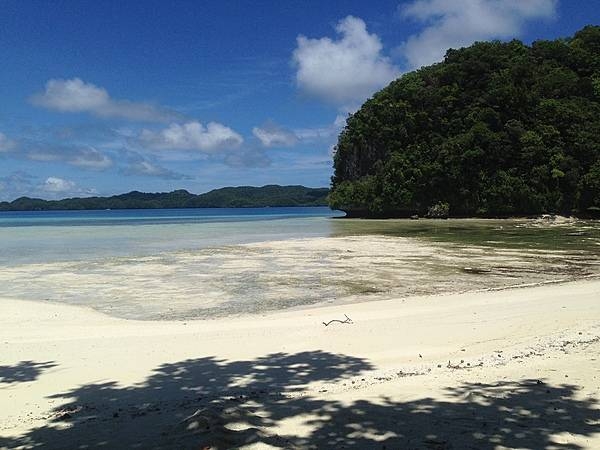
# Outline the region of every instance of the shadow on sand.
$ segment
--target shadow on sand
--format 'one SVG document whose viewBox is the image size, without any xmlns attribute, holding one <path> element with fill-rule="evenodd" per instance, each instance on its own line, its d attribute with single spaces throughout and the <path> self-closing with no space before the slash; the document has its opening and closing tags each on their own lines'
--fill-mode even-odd
<svg viewBox="0 0 600 450">
<path fill-rule="evenodd" d="M 22 361 L 14 365 L 4 365 L 0 366 L 0 384 L 8 384 L 35 381 L 41 374 L 45 370 L 53 368 L 57 365 L 53 361 L 37 362 L 28 360 Z"/>
<path fill-rule="evenodd" d="M 113 382 L 86 385 L 51 396 L 62 403 L 48 420 L 47 425 L 31 430 L 23 436 L 0 440 L 0 447 L 48 448 L 52 449 L 79 448 L 124 448 L 223 449 L 252 444 L 265 444 L 276 448 L 429 449 L 492 449 L 500 447 L 534 449 L 578 449 L 578 445 L 562 443 L 560 434 L 587 436 L 600 431 L 600 413 L 596 399 L 577 399 L 576 387 L 569 385 L 550 385 L 536 379 L 492 384 L 467 384 L 447 389 L 446 400 L 424 399 L 399 403 L 385 398 L 343 404 L 324 392 L 317 399 L 304 389 L 308 383 L 325 384 L 354 378 L 374 369 L 368 361 L 353 357 L 315 351 L 292 354 L 279 353 L 248 361 L 225 361 L 210 357 L 161 365 L 141 384 L 123 387 Z M 300 431 L 293 433 L 284 426 L 289 419 L 301 423 Z M 273 433 L 273 425 L 282 425 L 277 434 Z"/>
</svg>

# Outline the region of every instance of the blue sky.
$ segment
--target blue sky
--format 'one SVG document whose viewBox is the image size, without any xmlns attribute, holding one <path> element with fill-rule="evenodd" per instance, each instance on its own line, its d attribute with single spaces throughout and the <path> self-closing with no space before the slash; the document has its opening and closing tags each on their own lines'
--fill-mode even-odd
<svg viewBox="0 0 600 450">
<path fill-rule="evenodd" d="M 478 40 L 519 38 L 527 42 L 570 35 L 587 24 L 600 24 L 600 4 L 593 0 L 506 0 L 316 1 L 156 1 L 132 2 L 110 1 L 0 1 L 0 165 L 0 200 L 10 200 L 23 195 L 51 198 L 90 195 L 107 195 L 135 190 L 154 192 L 184 188 L 196 193 L 227 185 L 300 184 L 318 187 L 330 184 L 332 147 L 348 113 L 354 111 L 369 96 L 406 71 L 441 60 L 446 49 L 464 46 Z"/>
</svg>

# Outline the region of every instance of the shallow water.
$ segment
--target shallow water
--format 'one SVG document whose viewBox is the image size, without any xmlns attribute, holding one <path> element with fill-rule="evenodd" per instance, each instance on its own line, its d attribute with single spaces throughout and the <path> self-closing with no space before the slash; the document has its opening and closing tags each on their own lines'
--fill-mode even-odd
<svg viewBox="0 0 600 450">
<path fill-rule="evenodd" d="M 84 217 L 28 219 L 31 223 L 0 224 L 0 296 L 86 305 L 115 316 L 140 319 L 173 319 L 206 318 L 267 311 L 316 304 L 342 304 L 348 302 L 465 291 L 571 279 L 600 274 L 600 223 L 581 221 L 552 222 L 524 220 L 396 220 L 376 221 L 333 219 L 336 214 L 325 208 L 272 208 L 267 212 L 235 214 L 235 209 L 220 217 L 218 212 L 203 216 L 187 211 L 148 217 L 141 211 L 118 217 Z"/>
<path fill-rule="evenodd" d="M 92 260 L 121 256 L 144 256 L 166 251 L 195 250 L 213 246 L 298 237 L 322 236 L 330 234 L 329 222 L 321 219 L 344 215 L 325 207 L 303 208 L 226 208 L 147 210 L 65 211 L 21 212 L 0 212 L 0 267 L 20 264 L 80 260 Z"/>
</svg>

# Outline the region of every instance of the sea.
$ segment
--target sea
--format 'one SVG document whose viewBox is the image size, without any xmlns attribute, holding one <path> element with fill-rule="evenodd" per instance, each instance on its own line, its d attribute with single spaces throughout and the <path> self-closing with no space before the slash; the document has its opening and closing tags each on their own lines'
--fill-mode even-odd
<svg viewBox="0 0 600 450">
<path fill-rule="evenodd" d="M 326 219 L 344 216 L 342 212 L 323 207 L 271 207 L 267 208 L 208 208 L 186 209 L 144 209 L 120 210 L 0 212 L 0 266 L 14 265 L 26 263 L 47 263 L 65 261 L 98 259 L 122 256 L 142 256 L 165 252 L 198 250 L 203 248 L 268 240 L 280 240 L 304 237 L 327 236 L 331 234 L 331 222 Z"/>
<path fill-rule="evenodd" d="M 0 212 L 0 298 L 10 298 L 84 306 L 121 318 L 139 320 L 174 320 L 211 319 L 322 305 L 344 305 L 354 302 L 394 299 L 480 290 L 501 289 L 536 284 L 562 282 L 600 276 L 600 226 L 598 222 L 561 218 L 488 220 L 476 219 L 438 220 L 364 220 L 343 218 L 344 213 L 324 207 L 273 208 L 253 208 L 73 211 Z"/>
</svg>

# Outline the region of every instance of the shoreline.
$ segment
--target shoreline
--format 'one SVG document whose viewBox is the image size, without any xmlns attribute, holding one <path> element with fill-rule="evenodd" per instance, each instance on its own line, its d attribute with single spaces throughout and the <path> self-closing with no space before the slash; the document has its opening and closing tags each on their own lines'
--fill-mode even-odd
<svg viewBox="0 0 600 450">
<path fill-rule="evenodd" d="M 514 215 L 483 215 L 479 216 L 475 215 L 459 215 L 437 216 L 429 216 L 426 214 L 422 215 L 417 211 L 413 211 L 398 215 L 370 215 L 362 213 L 356 213 L 342 209 L 334 209 L 330 207 L 331 210 L 343 212 L 346 216 L 332 217 L 334 219 L 382 220 L 482 220 L 543 220 L 549 222 L 556 220 L 569 220 L 596 221 L 600 220 L 600 216 L 596 213 L 586 213 L 580 214 L 576 213 L 572 213 L 568 215 L 566 213 L 546 212 L 532 214 Z"/>
<path fill-rule="evenodd" d="M 141 321 L 113 318 L 85 307 L 0 299 L 0 343 L 3 357 L 0 366 L 0 392 L 0 433 L 0 449 L 37 442 L 48 448 L 70 447 L 82 443 L 142 443 L 144 448 L 197 448 L 200 443 L 228 449 L 233 441 L 241 448 L 327 448 L 324 430 L 337 435 L 337 444 L 353 448 L 397 448 L 402 429 L 387 422 L 404 407 L 434 399 L 441 415 L 445 411 L 460 415 L 457 406 L 467 401 L 463 396 L 448 398 L 448 388 L 458 389 L 474 382 L 472 391 L 496 389 L 504 383 L 515 383 L 504 396 L 537 379 L 547 391 L 565 396 L 563 384 L 573 385 L 573 404 L 563 406 L 580 426 L 577 430 L 559 422 L 547 437 L 562 443 L 564 431 L 572 434 L 564 439 L 588 449 L 600 444 L 600 432 L 585 429 L 586 418 L 577 416 L 582 394 L 590 403 L 585 411 L 586 417 L 598 417 L 600 391 L 600 280 L 588 279 L 561 284 L 355 303 L 224 319 L 177 321 Z M 457 425 L 460 421 L 443 424 L 434 438 L 459 448 L 472 444 L 474 433 L 483 433 L 480 442 L 487 448 L 497 436 L 477 423 Z M 428 448 L 426 426 L 418 422 L 410 436 L 417 448 Z M 369 425 L 353 413 L 359 406 L 370 409 Z M 345 313 L 354 323 L 323 325 L 322 321 L 344 318 Z M 508 413 L 487 418 L 504 423 Z M 337 410 L 329 425 L 324 418 L 333 409 Z M 349 420 L 357 425 L 353 433 L 345 427 Z M 530 424 L 540 439 L 541 425 Z M 207 429 L 200 427 L 207 421 L 213 424 Z"/>
<path fill-rule="evenodd" d="M 191 320 L 195 318 L 223 318 L 257 316 L 280 310 L 296 311 L 333 305 L 345 305 L 385 299 L 404 299 L 416 296 L 476 292 L 480 290 L 512 288 L 549 282 L 578 280 L 599 273 L 597 231 L 589 237 L 577 228 L 568 244 L 557 248 L 552 242 L 572 230 L 559 227 L 544 234 L 539 242 L 520 241 L 521 234 L 527 239 L 531 232 L 514 226 L 516 233 L 507 230 L 506 237 L 494 239 L 495 226 L 486 228 L 474 237 L 477 242 L 453 240 L 458 231 L 422 237 L 417 229 L 410 231 L 406 237 L 397 237 L 378 229 L 368 229 L 368 236 L 342 234 L 329 237 L 300 237 L 209 247 L 193 250 L 155 252 L 137 257 L 107 256 L 88 262 L 81 260 L 16 264 L 5 267 L 0 277 L 3 287 L 0 297 L 9 296 L 46 302 L 87 305 L 115 317 L 149 320 Z M 352 228 L 339 231 L 353 232 Z"/>
<path fill-rule="evenodd" d="M 450 296 L 454 296 L 485 293 L 490 292 L 501 292 L 557 285 L 562 285 L 587 281 L 600 280 L 600 273 L 590 274 L 558 279 L 496 287 L 487 287 L 461 291 L 451 291 L 420 295 L 409 295 L 397 298 L 382 297 L 365 300 L 364 298 L 352 298 L 344 300 L 337 300 L 334 304 L 330 301 L 323 301 L 318 303 L 304 304 L 259 312 L 249 312 L 235 313 L 228 316 L 219 315 L 200 318 L 196 316 L 191 316 L 187 318 L 175 319 L 134 318 L 122 317 L 105 312 L 92 306 L 47 300 L 39 300 L 4 297 L 0 297 L 0 302 L 4 301 L 36 305 L 47 305 L 60 308 L 64 306 L 68 309 L 76 309 L 93 314 L 97 314 L 108 319 L 114 319 L 126 322 L 155 323 L 170 324 L 203 322 L 216 322 L 238 320 L 253 320 L 286 313 L 316 312 L 325 308 L 342 308 L 349 305 L 354 305 L 389 302 L 403 302 L 407 300 L 415 300 L 422 299 L 426 300 L 439 299 Z"/>
</svg>

